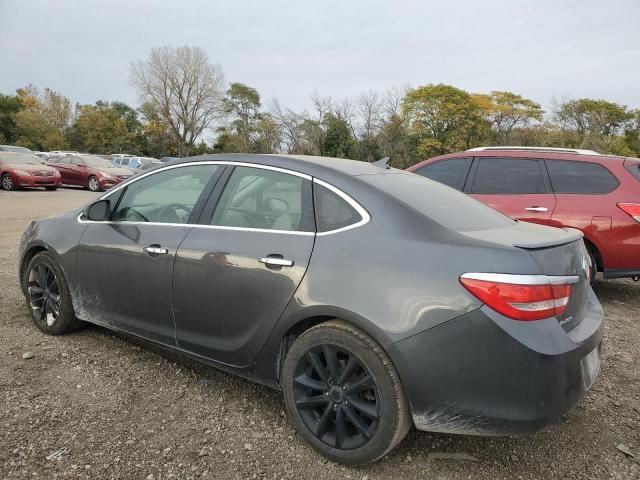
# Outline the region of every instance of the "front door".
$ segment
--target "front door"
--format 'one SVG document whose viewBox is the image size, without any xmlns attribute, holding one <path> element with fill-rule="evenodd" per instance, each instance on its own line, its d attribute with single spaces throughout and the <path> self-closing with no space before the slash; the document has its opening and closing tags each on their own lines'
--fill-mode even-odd
<svg viewBox="0 0 640 480">
<path fill-rule="evenodd" d="M 179 247 L 174 269 L 174 307 L 178 345 L 183 349 L 229 365 L 247 366 L 255 356 L 295 292 L 306 271 L 314 244 L 315 234 L 310 177 L 264 168 L 238 166 L 234 168 L 224 188 L 219 195 L 214 194 L 211 201 L 217 205 L 213 214 L 203 218 L 198 228 L 193 228 Z"/>
<path fill-rule="evenodd" d="M 471 186 L 467 189 L 472 197 L 510 217 L 532 223 L 549 224 L 556 204 L 556 198 L 551 190 L 543 161 L 535 159 L 500 157 L 478 157 L 471 173 Z"/>
<path fill-rule="evenodd" d="M 177 249 L 192 228 L 189 223 L 194 218 L 217 177 L 216 173 L 224 167 L 204 164 L 183 166 L 163 170 L 137 180 L 108 196 L 115 203 L 109 222 L 89 222 L 80 242 L 78 254 L 78 290 L 75 296 L 77 313 L 80 318 L 124 330 L 169 345 L 175 345 L 175 327 L 171 309 L 172 271 Z"/>
</svg>

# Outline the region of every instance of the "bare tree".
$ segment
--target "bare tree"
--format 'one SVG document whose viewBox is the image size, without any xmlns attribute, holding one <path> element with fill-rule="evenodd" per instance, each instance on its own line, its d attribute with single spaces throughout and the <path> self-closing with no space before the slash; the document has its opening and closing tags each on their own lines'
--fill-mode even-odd
<svg viewBox="0 0 640 480">
<path fill-rule="evenodd" d="M 168 124 L 180 147 L 180 155 L 188 154 L 204 130 L 223 114 L 222 101 L 224 93 L 224 78 L 220 67 L 210 63 L 204 50 L 198 47 L 185 46 L 177 48 L 167 46 L 152 49 L 149 58 L 144 61 L 136 61 L 130 67 L 130 82 L 138 91 L 142 100 L 150 102 L 155 105 L 163 119 Z"/>
<path fill-rule="evenodd" d="M 280 103 L 276 98 L 272 98 L 269 103 L 269 109 L 272 116 L 280 127 L 283 133 L 283 141 L 287 153 L 302 153 L 302 142 L 300 128 L 304 118 L 290 109 L 281 107 Z"/>
<path fill-rule="evenodd" d="M 378 134 L 382 124 L 382 103 L 380 100 L 380 96 L 377 91 L 370 90 L 359 95 L 356 101 L 357 110 L 359 118 L 359 133 L 362 138 L 368 139 Z"/>
<path fill-rule="evenodd" d="M 387 119 L 402 115 L 402 106 L 404 98 L 411 88 L 409 84 L 402 84 L 402 85 L 390 87 L 387 91 L 383 101 L 384 109 L 384 114 Z"/>
</svg>

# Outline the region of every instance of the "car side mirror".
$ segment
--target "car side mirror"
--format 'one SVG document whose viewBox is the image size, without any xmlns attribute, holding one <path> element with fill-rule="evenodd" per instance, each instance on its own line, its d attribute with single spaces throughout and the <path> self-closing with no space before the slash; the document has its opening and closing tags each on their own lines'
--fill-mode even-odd
<svg viewBox="0 0 640 480">
<path fill-rule="evenodd" d="M 94 221 L 103 221 L 108 220 L 111 212 L 110 206 L 110 202 L 107 198 L 102 200 L 99 200 L 88 207 L 85 212 L 85 216 L 87 220 Z"/>
</svg>

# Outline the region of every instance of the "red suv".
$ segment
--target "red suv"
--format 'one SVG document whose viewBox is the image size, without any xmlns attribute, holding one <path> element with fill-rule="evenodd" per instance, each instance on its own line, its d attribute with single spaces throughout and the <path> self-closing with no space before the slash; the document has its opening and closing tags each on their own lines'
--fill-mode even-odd
<svg viewBox="0 0 640 480">
<path fill-rule="evenodd" d="M 601 155 L 589 150 L 524 147 L 481 147 L 462 152 L 438 156 L 412 166 L 408 170 L 460 190 L 503 213 L 519 220 L 559 227 L 572 227 L 582 231 L 594 265 L 604 274 L 604 278 L 640 277 L 640 159 Z"/>
</svg>

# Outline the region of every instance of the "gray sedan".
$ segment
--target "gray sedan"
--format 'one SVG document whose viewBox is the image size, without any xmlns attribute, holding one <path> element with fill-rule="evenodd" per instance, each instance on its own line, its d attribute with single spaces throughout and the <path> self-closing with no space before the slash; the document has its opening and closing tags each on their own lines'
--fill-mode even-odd
<svg viewBox="0 0 640 480">
<path fill-rule="evenodd" d="M 421 430 L 484 435 L 527 433 L 542 428 L 574 405 L 593 384 L 599 369 L 604 312 L 589 285 L 589 258 L 579 232 L 516 222 L 442 184 L 379 164 L 303 156 L 226 154 L 183 159 L 142 173 L 120 184 L 84 208 L 30 224 L 21 239 L 20 281 L 36 326 L 50 335 L 71 332 L 87 321 L 131 335 L 282 391 L 286 408 L 297 430 L 313 447 L 334 461 L 355 465 L 378 460 L 397 445 L 413 425 Z"/>
</svg>

